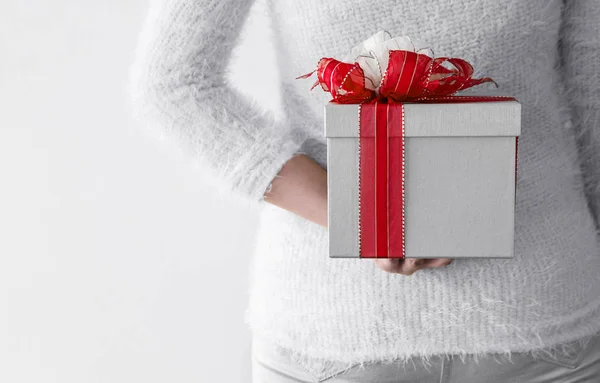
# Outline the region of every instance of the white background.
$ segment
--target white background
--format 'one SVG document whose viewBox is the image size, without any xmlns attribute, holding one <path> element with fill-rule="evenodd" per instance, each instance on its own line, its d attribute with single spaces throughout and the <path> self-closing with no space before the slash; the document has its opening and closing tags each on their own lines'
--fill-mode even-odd
<svg viewBox="0 0 600 383">
<path fill-rule="evenodd" d="M 183 159 L 166 151 L 132 121 L 125 87 L 139 28 L 145 15 L 146 0 L 91 0 L 9 0 L 0 2 L 0 382 L 70 383 L 95 382 L 250 382 L 249 332 L 243 321 L 257 210 L 219 197 Z M 234 75 L 247 88 L 253 88 L 252 80 L 243 80 L 240 63 L 250 56 L 251 46 L 239 50 Z M 248 27 L 250 37 L 263 38 L 264 29 Z M 268 99 L 268 83 L 258 98 Z M 263 17 L 259 7 L 254 17 Z M 248 70 L 258 71 L 256 62 Z"/>
</svg>

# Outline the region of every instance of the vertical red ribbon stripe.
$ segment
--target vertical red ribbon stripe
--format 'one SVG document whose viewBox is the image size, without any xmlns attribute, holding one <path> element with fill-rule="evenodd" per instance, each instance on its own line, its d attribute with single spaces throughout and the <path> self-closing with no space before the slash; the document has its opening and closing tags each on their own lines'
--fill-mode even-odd
<svg viewBox="0 0 600 383">
<path fill-rule="evenodd" d="M 389 258 L 405 258 L 405 234 L 406 228 L 404 224 L 405 202 L 404 172 L 405 170 L 405 139 L 404 108 L 404 104 L 389 104 L 387 123 L 389 134 L 388 133 L 389 147 L 389 175 L 388 179 L 389 195 Z"/>
<path fill-rule="evenodd" d="M 377 254 L 376 248 L 375 197 L 375 155 L 376 151 L 375 142 L 375 104 L 360 104 L 359 136 L 360 153 L 359 160 L 360 166 L 359 175 L 359 205 L 360 215 L 359 224 L 360 246 L 360 257 L 369 258 L 375 258 Z"/>
<path fill-rule="evenodd" d="M 404 211 L 404 146 L 403 105 L 374 102 L 360 105 L 359 141 L 360 149 L 360 169 L 359 173 L 360 181 L 360 256 L 364 258 L 404 258 L 404 227 L 403 223 Z"/>
<path fill-rule="evenodd" d="M 375 208 L 376 240 L 376 257 L 388 257 L 388 186 L 387 182 L 388 176 L 388 133 L 387 114 L 388 104 L 375 103 L 375 167 L 376 178 L 375 183 L 375 190 L 376 204 Z"/>
</svg>

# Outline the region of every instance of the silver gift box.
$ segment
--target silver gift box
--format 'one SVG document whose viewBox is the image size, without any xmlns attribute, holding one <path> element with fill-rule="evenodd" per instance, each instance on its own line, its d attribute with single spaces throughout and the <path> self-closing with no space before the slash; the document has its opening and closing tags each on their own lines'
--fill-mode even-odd
<svg viewBox="0 0 600 383">
<path fill-rule="evenodd" d="M 514 256 L 514 223 L 516 155 L 516 138 L 521 133 L 521 105 L 516 101 L 432 104 L 405 103 L 405 258 L 510 258 Z M 328 220 L 329 256 L 333 258 L 360 258 L 358 236 L 358 164 L 359 104 L 338 104 L 331 102 L 325 106 L 325 134 L 328 152 Z"/>
</svg>

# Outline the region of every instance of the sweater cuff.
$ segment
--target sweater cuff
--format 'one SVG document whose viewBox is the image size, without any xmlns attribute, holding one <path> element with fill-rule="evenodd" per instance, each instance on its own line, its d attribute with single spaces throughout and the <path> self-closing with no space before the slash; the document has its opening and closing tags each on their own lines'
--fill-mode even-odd
<svg viewBox="0 0 600 383">
<path fill-rule="evenodd" d="M 239 169 L 239 179 L 234 188 L 242 194 L 248 197 L 253 201 L 264 202 L 265 194 L 272 188 L 272 183 L 279 173 L 286 162 L 296 155 L 300 153 L 301 146 L 307 138 L 304 132 L 295 131 L 282 134 L 278 137 L 273 137 L 271 130 L 271 135 L 262 139 L 258 138 L 253 147 L 248 148 L 248 158 L 242 163 L 246 163 L 245 169 Z M 267 141 L 269 143 L 267 147 L 264 146 Z"/>
</svg>

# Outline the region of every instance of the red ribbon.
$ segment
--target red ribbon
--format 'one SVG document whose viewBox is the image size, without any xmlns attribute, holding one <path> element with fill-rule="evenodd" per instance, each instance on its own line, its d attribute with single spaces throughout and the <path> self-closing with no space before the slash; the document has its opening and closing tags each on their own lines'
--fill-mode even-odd
<svg viewBox="0 0 600 383">
<path fill-rule="evenodd" d="M 332 103 L 360 103 L 359 140 L 359 216 L 360 258 L 405 258 L 405 172 L 405 135 L 403 102 L 441 103 L 511 101 L 515 98 L 494 96 L 455 96 L 454 92 L 487 82 L 495 82 L 490 78 L 473 79 L 473 66 L 464 60 L 456 58 L 434 58 L 414 52 L 401 50 L 390 50 L 389 63 L 377 91 L 367 88 L 363 70 L 358 63 L 346 63 L 330 58 L 321 58 L 315 71 L 297 78 L 309 78 L 316 70 L 318 79 L 311 89 L 319 85 L 333 96 Z M 516 137 L 516 148 L 518 148 L 518 137 Z"/>
<path fill-rule="evenodd" d="M 399 258 L 404 257 L 404 144 L 403 119 L 404 109 L 402 105 L 387 104 L 375 102 L 361 105 L 359 127 L 360 131 L 359 144 L 360 151 L 359 160 L 359 190 L 360 212 L 359 216 L 360 250 L 360 256 L 366 258 L 382 257 Z M 402 155 L 393 155 L 397 153 L 402 153 Z"/>
</svg>

